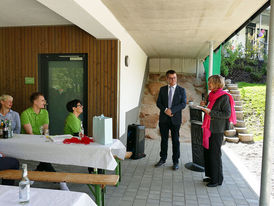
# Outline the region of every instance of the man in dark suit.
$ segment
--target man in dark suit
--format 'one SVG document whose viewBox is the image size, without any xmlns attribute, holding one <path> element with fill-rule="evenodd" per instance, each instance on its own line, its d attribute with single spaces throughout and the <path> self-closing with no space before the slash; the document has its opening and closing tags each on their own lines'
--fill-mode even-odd
<svg viewBox="0 0 274 206">
<path fill-rule="evenodd" d="M 172 155 L 173 165 L 173 170 L 179 169 L 180 148 L 179 135 L 179 130 L 181 125 L 182 117 L 182 111 L 186 105 L 186 96 L 185 89 L 177 85 L 177 76 L 175 70 L 170 70 L 166 72 L 166 77 L 168 85 L 161 87 L 160 90 L 157 101 L 157 106 L 160 110 L 159 126 L 161 135 L 161 147 L 160 158 L 159 162 L 154 167 L 159 167 L 165 164 L 167 157 L 168 142 L 169 130 L 171 131 L 172 143 L 173 157 Z"/>
</svg>

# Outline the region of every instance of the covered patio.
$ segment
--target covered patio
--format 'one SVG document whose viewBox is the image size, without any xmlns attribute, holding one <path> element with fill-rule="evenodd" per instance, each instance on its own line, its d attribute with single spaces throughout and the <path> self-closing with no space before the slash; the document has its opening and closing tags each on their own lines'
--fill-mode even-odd
<svg viewBox="0 0 274 206">
<path fill-rule="evenodd" d="M 171 65 L 176 71 L 196 74 L 202 73 L 199 67 L 205 57 L 210 55 L 209 68 L 212 75 L 213 58 L 213 52 L 220 44 L 236 34 L 239 28 L 247 23 L 252 16 L 261 9 L 270 4 L 268 0 L 259 0 L 241 1 L 237 0 L 225 1 L 159 1 L 125 1 L 95 0 L 91 1 L 83 0 L 34 0 L 30 1 L 6 0 L 1 2 L 0 27 L 4 28 L 3 36 L 0 36 L 1 59 L 0 68 L 1 93 L 8 93 L 15 97 L 15 110 L 21 112 L 29 105 L 27 96 L 39 89 L 37 55 L 39 53 L 87 53 L 94 61 L 89 61 L 89 97 L 96 97 L 102 101 L 88 100 L 89 118 L 88 124 L 90 137 L 92 133 L 92 126 L 91 117 L 103 113 L 114 118 L 114 137 L 120 139 L 125 143 L 128 125 L 138 120 L 138 112 L 148 69 L 149 59 L 153 58 L 160 62 L 157 72 L 168 69 Z M 207 188 L 202 182 L 202 174 L 185 169 L 184 164 L 191 161 L 191 145 L 187 143 L 182 143 L 181 148 L 180 170 L 173 172 L 169 166 L 161 168 L 154 168 L 154 163 L 159 159 L 159 142 L 146 140 L 145 152 L 148 156 L 139 160 L 124 160 L 122 166 L 122 181 L 119 187 L 108 187 L 106 195 L 106 205 L 205 205 L 259 205 L 258 188 L 252 189 L 236 166 L 230 158 L 224 153 L 223 157 L 224 173 L 224 183 L 221 187 L 213 188 Z M 74 35 L 73 42 L 60 37 L 59 29 L 70 38 L 71 31 L 64 32 L 64 25 L 79 33 L 83 33 L 84 38 L 87 33 L 94 43 L 94 49 L 80 40 Z M 112 54 L 112 62 L 109 67 L 117 79 L 112 79 L 112 85 L 107 85 L 108 81 L 101 78 L 105 75 L 104 65 Z M 52 32 L 51 39 L 46 37 L 50 32 L 44 32 L 46 41 L 31 41 L 36 36 L 42 36 L 34 32 L 38 29 L 43 29 L 50 25 Z M 87 173 L 87 168 L 55 165 L 56 170 Z M 5 32 L 11 27 L 15 27 L 22 36 L 19 30 L 24 29 L 32 32 L 22 35 L 30 40 L 26 42 L 12 33 Z M 264 178 L 263 185 L 264 194 L 262 204 L 267 203 L 270 195 L 268 180 Z M 270 149 L 271 144 L 266 144 L 265 169 L 264 176 L 269 175 L 269 167 L 266 163 L 269 159 Z M 267 106 L 272 109 L 270 93 L 273 74 L 269 72 L 268 88 L 268 97 Z M 29 61 L 14 61 L 13 52 L 17 47 L 16 56 L 29 55 Z M 73 191 L 89 191 L 86 186 L 71 184 L 69 188 Z M 37 187 L 55 188 L 54 183 L 42 184 L 37 182 L 32 186 Z M 114 104 L 103 96 L 108 92 L 113 93 Z M 23 79 L 28 77 L 32 77 L 34 82 L 27 86 Z M 267 126 L 266 141 L 270 138 L 270 126 Z M 30 170 L 35 168 L 36 162 L 28 162 Z M 34 44 L 44 48 L 45 50 L 34 49 Z M 79 48 L 80 44 L 91 53 Z M 172 165 L 172 160 L 168 159 L 167 165 Z M 104 109 L 107 104 L 114 107 Z M 273 65 L 269 65 L 269 71 L 273 69 Z M 267 125 L 271 123 L 269 114 Z M 99 85 L 103 80 L 106 85 Z M 63 39 L 63 47 L 59 47 Z M 273 57 L 273 50 L 269 58 Z M 100 87 L 106 88 L 103 92 Z M 95 96 L 93 92 L 98 91 Z"/>
</svg>

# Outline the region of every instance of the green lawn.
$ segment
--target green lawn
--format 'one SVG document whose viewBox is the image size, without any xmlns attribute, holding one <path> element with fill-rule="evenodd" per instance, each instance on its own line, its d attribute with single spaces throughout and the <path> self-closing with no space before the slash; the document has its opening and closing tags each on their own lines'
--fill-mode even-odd
<svg viewBox="0 0 274 206">
<path fill-rule="evenodd" d="M 265 96 L 266 88 L 265 84 L 257 84 L 241 82 L 238 82 L 238 86 L 240 91 L 242 100 L 243 100 L 244 114 L 245 121 L 248 131 L 254 135 L 254 140 L 257 141 L 263 139 L 264 120 L 265 100 Z"/>
</svg>

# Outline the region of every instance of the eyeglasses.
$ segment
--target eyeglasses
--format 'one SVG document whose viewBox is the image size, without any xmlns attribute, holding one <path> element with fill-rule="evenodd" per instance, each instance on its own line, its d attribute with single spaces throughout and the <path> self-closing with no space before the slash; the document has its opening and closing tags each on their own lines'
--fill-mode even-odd
<svg viewBox="0 0 274 206">
<path fill-rule="evenodd" d="M 84 106 L 80 104 L 78 105 L 76 106 L 78 107 L 82 107 Z"/>
</svg>

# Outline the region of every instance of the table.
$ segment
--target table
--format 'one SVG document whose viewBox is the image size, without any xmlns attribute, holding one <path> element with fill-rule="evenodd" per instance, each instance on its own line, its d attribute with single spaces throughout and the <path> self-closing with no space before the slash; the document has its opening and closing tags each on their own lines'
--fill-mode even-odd
<svg viewBox="0 0 274 206">
<path fill-rule="evenodd" d="M 30 191 L 30 202 L 25 205 L 32 206 L 38 206 L 36 205 L 43 206 L 96 206 L 95 202 L 85 193 L 56 190 L 47 189 L 31 188 Z M 19 188 L 16 186 L 6 186 L 0 185 L 0 201 L 1 205 L 9 206 L 13 206 L 22 205 L 20 204 L 19 203 Z"/>
<path fill-rule="evenodd" d="M 89 145 L 77 144 L 64 144 L 61 142 L 52 142 L 48 140 L 45 136 L 41 135 L 14 134 L 14 137 L 9 139 L 0 139 L 0 151 L 7 156 L 27 160 L 31 160 L 45 162 L 68 165 L 82 166 L 87 167 L 99 168 L 107 170 L 113 170 L 117 167 L 117 163 L 114 157 L 115 155 L 120 159 L 124 159 L 126 152 L 126 148 L 119 139 L 113 139 L 113 143 L 109 145 L 103 145 L 96 143 L 90 143 Z"/>
</svg>

